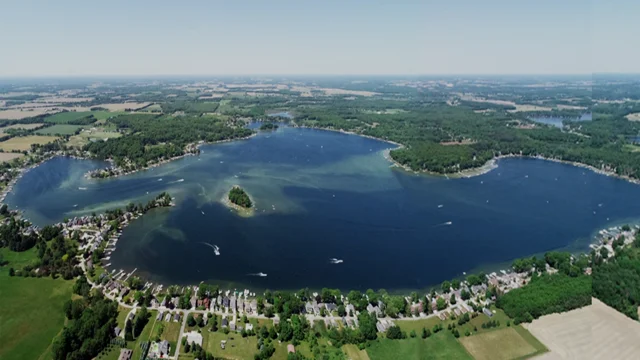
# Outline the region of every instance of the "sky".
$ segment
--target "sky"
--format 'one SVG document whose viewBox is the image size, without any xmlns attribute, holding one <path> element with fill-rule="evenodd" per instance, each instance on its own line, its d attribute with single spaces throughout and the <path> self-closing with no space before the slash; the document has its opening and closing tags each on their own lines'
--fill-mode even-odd
<svg viewBox="0 0 640 360">
<path fill-rule="evenodd" d="M 355 1 L 255 0 L 215 1 L 211 0 L 185 1 L 166 0 L 108 1 L 64 0 L 56 1 L 2 0 L 0 28 L 0 77 L 43 76 L 135 75 L 260 75 L 281 74 L 322 75 L 399 74 L 588 74 L 594 72 L 640 73 L 640 23 L 636 18 L 640 11 L 640 1 L 622 0 L 541 0 Z"/>
</svg>

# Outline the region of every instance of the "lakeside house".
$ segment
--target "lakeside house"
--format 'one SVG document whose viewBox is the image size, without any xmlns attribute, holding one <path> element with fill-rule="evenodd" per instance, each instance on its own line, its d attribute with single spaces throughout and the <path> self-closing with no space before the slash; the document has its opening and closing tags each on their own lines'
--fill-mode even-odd
<svg viewBox="0 0 640 360">
<path fill-rule="evenodd" d="M 133 350 L 124 348 L 120 350 L 120 354 L 118 358 L 118 360 L 131 360 L 132 358 L 132 356 Z"/>
</svg>

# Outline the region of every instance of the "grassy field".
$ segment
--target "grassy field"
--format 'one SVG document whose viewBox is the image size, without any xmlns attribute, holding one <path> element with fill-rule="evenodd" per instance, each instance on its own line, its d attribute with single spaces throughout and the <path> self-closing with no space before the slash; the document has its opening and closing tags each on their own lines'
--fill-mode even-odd
<svg viewBox="0 0 640 360">
<path fill-rule="evenodd" d="M 370 359 L 366 351 L 367 350 L 359 350 L 357 346 L 352 344 L 348 344 L 350 345 L 345 345 L 343 346 L 343 350 L 347 356 L 348 359 L 355 360 L 370 360 Z"/>
<path fill-rule="evenodd" d="M 63 112 L 52 115 L 45 118 L 45 122 L 60 124 L 65 124 L 71 121 L 83 118 L 92 114 L 94 112 L 86 111 L 81 112 Z"/>
<path fill-rule="evenodd" d="M 124 330 L 125 327 L 125 323 L 127 316 L 129 313 L 131 309 L 123 307 L 124 306 L 119 306 L 118 311 L 119 311 L 117 319 L 117 326 Z"/>
<path fill-rule="evenodd" d="M 210 332 L 207 330 L 202 330 L 203 340 L 203 348 L 215 356 L 224 357 L 230 359 L 253 359 L 254 354 L 257 353 L 257 337 L 254 336 L 243 338 L 238 334 L 229 333 L 228 336 L 221 332 Z M 227 340 L 226 346 L 224 350 L 220 348 L 220 342 L 223 340 Z"/>
<path fill-rule="evenodd" d="M 48 358 L 51 344 L 55 336 L 61 331 L 65 321 L 63 310 L 63 303 L 71 298 L 73 282 L 60 279 L 9 277 L 4 269 L 0 275 L 0 340 L 0 358 L 4 360 L 11 360 Z M 14 258 L 14 264 L 21 262 L 19 258 Z"/>
<path fill-rule="evenodd" d="M 0 142 L 0 146 L 4 151 L 19 150 L 19 151 L 28 150 L 31 148 L 31 144 L 45 144 L 53 141 L 57 139 L 57 137 L 51 136 L 39 136 L 33 135 L 35 136 L 15 137 L 10 139 L 2 142 Z"/>
<path fill-rule="evenodd" d="M 127 348 L 133 349 L 132 359 L 139 359 L 143 350 L 139 347 L 143 342 L 151 340 L 151 334 L 153 334 L 153 330 L 156 325 L 156 321 L 155 318 L 157 314 L 157 311 L 153 310 L 148 312 L 151 314 L 150 319 L 140 335 L 136 338 L 134 343 L 128 343 Z"/>
<path fill-rule="evenodd" d="M 33 133 L 40 135 L 70 135 L 75 133 L 79 129 L 83 128 L 85 126 L 76 125 L 58 124 L 56 125 L 37 130 Z"/>
<path fill-rule="evenodd" d="M 407 360 L 416 359 L 424 360 L 431 359 L 473 359 L 465 349 L 456 339 L 451 333 L 446 330 L 433 335 L 425 340 L 418 338 L 414 338 L 398 340 L 381 339 L 375 342 L 366 350 L 369 357 L 372 360 L 405 359 Z"/>
<path fill-rule="evenodd" d="M 15 124 L 0 128 L 0 135 L 4 134 L 8 129 L 23 129 L 28 130 L 33 129 L 39 127 L 43 125 L 42 123 L 37 123 L 33 124 Z"/>
<path fill-rule="evenodd" d="M 0 163 L 5 162 L 7 162 L 20 157 L 24 156 L 24 154 L 18 153 L 0 153 Z"/>
<path fill-rule="evenodd" d="M 515 328 L 504 328 L 497 330 L 488 332 L 467 337 L 460 338 L 460 341 L 470 354 L 477 360 L 505 360 L 521 358 L 526 356 L 530 356 L 538 352 L 538 349 L 524 339 Z"/>
<path fill-rule="evenodd" d="M 11 251 L 7 248 L 0 248 L 0 254 L 4 260 L 8 262 L 7 266 L 0 267 L 0 275 L 8 275 L 9 268 L 20 269 L 38 260 L 37 255 L 35 247 L 31 249 L 23 252 L 17 252 Z"/>
<path fill-rule="evenodd" d="M 109 131 L 105 131 L 105 129 L 98 129 L 96 130 L 87 130 L 83 131 L 78 135 L 73 136 L 69 138 L 67 145 L 80 147 L 85 145 L 92 141 L 103 140 L 111 138 L 116 138 L 122 136 L 120 133 L 116 132 Z"/>
</svg>

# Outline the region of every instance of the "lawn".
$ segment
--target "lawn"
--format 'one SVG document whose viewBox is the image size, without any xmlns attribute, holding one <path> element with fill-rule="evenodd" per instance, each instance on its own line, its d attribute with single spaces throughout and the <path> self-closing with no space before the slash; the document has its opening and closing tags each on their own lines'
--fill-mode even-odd
<svg viewBox="0 0 640 360">
<path fill-rule="evenodd" d="M 530 356 L 538 352 L 538 349 L 524 339 L 515 328 L 510 327 L 466 337 L 461 337 L 459 340 L 467 350 L 477 360 L 489 360 L 493 359 L 500 360 L 506 360 Z"/>
<path fill-rule="evenodd" d="M 204 348 L 215 356 L 224 357 L 230 359 L 253 359 L 254 355 L 258 352 L 257 347 L 257 336 L 242 338 L 240 334 L 234 333 L 230 333 L 227 335 L 221 332 L 210 332 L 206 329 L 202 331 L 203 339 L 203 348 Z M 225 350 L 221 349 L 220 342 L 223 340 L 227 340 Z"/>
<path fill-rule="evenodd" d="M 371 360 L 404 359 L 408 360 L 413 359 L 473 359 L 465 349 L 450 332 L 446 330 L 433 335 L 425 340 L 418 338 L 413 338 L 400 340 L 380 339 L 367 348 L 367 354 Z"/>
<path fill-rule="evenodd" d="M 54 338 L 62 329 L 65 322 L 65 316 L 63 312 L 63 304 L 71 298 L 73 282 L 60 279 L 9 277 L 4 269 L 0 275 L 0 340 L 0 358 L 4 360 L 39 359 L 49 352 L 51 344 Z"/>
<path fill-rule="evenodd" d="M 85 126 L 78 125 L 56 124 L 56 125 L 37 130 L 33 133 L 40 135 L 70 135 L 75 133 L 79 129 L 83 128 Z"/>
<path fill-rule="evenodd" d="M 442 321 L 437 317 L 435 316 L 430 318 L 415 320 L 399 320 L 395 321 L 396 325 L 398 326 L 409 335 L 409 334 L 413 329 L 419 336 L 424 328 L 431 330 L 436 324 L 442 324 L 446 329 L 447 322 Z"/>
<path fill-rule="evenodd" d="M 5 151 L 17 150 L 22 151 L 31 149 L 31 144 L 44 144 L 49 143 L 57 139 L 57 137 L 51 136 L 37 136 L 33 135 L 35 136 L 15 137 L 10 139 L 2 142 L 0 142 L 0 147 Z"/>
<path fill-rule="evenodd" d="M 38 260 L 37 255 L 36 249 L 35 247 L 29 250 L 21 252 L 16 252 L 12 251 L 7 248 L 0 248 L 0 255 L 8 264 L 0 268 L 0 275 L 8 275 L 9 268 L 20 269 Z"/>
<path fill-rule="evenodd" d="M 142 351 L 140 345 L 144 342 L 151 340 L 151 334 L 153 334 L 153 330 L 156 324 L 156 320 L 155 319 L 157 315 L 157 310 L 148 311 L 151 315 L 149 321 L 143 330 L 134 343 L 128 343 L 127 348 L 133 349 L 132 359 L 139 359 L 141 355 Z"/>
<path fill-rule="evenodd" d="M 119 314 L 118 312 L 117 322 L 117 326 L 124 330 L 125 328 L 126 323 L 125 322 L 128 315 L 131 310 L 131 309 L 121 306 L 119 306 L 118 308 Z"/>
<path fill-rule="evenodd" d="M 367 350 L 359 350 L 357 345 L 349 344 L 349 345 L 345 345 L 344 344 L 343 349 L 346 354 L 348 359 L 355 360 L 370 360 L 370 359 L 366 351 Z"/>
</svg>

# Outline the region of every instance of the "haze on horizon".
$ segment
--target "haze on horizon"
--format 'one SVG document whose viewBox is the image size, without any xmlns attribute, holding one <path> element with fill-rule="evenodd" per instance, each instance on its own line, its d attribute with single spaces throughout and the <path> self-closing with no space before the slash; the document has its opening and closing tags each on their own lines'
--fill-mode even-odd
<svg viewBox="0 0 640 360">
<path fill-rule="evenodd" d="M 0 40 L 3 54 L 0 58 L 0 77 L 152 75 L 221 75 L 320 74 L 342 75 L 371 74 L 587 74 L 595 72 L 639 73 L 640 65 L 636 60 L 640 54 L 639 40 L 640 26 L 634 17 L 640 12 L 640 2 L 627 0 L 585 2 L 580 0 L 555 1 L 549 0 L 524 1 L 498 0 L 483 2 L 472 0 L 449 1 L 398 1 L 383 3 L 364 1 L 341 1 L 303 2 L 290 0 L 274 1 L 197 1 L 181 2 L 162 0 L 90 2 L 75 0 L 61 2 L 9 0 L 3 2 L 3 20 L 0 24 Z"/>
</svg>

